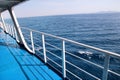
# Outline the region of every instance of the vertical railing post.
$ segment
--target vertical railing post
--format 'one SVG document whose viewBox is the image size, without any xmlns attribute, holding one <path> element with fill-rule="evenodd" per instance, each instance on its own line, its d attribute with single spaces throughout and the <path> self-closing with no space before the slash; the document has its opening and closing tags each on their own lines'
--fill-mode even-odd
<svg viewBox="0 0 120 80">
<path fill-rule="evenodd" d="M 10 34 L 12 37 L 12 28 L 9 24 L 10 30 Z"/>
<path fill-rule="evenodd" d="M 13 37 L 15 40 L 15 31 L 14 26 L 12 26 L 13 28 Z"/>
<path fill-rule="evenodd" d="M 45 42 L 45 38 L 43 33 L 42 35 L 42 42 L 43 48 L 44 60 L 45 64 L 47 61 L 46 53 Z"/>
<path fill-rule="evenodd" d="M 12 25 L 12 36 L 14 39 L 14 30 Z"/>
<path fill-rule="evenodd" d="M 3 29 L 6 33 L 6 25 L 2 15 L 1 13 L 0 16 L 2 21 L 3 27 Z"/>
<path fill-rule="evenodd" d="M 6 24 L 5 23 L 6 28 L 5 26 L 5 32 L 8 33 L 8 27 L 10 27 Z"/>
<path fill-rule="evenodd" d="M 105 56 L 104 65 L 103 73 L 102 80 L 107 80 L 108 75 L 109 63 L 110 59 L 110 55 L 106 54 Z"/>
<path fill-rule="evenodd" d="M 12 33 L 11 32 L 10 26 L 8 24 L 7 26 L 8 30 L 9 30 L 8 34 Z"/>
<path fill-rule="evenodd" d="M 33 50 L 30 49 L 25 40 L 20 27 L 18 22 L 16 16 L 12 7 L 9 7 L 8 10 L 12 19 L 12 20 L 14 24 L 14 26 L 16 30 L 17 35 L 19 42 L 19 44 L 23 44 L 26 49 L 31 53 L 33 53 Z"/>
<path fill-rule="evenodd" d="M 14 28 L 15 34 L 15 38 L 18 43 L 19 43 L 18 37 L 17 34 L 15 26 Z"/>
<path fill-rule="evenodd" d="M 10 29 L 10 36 L 11 34 L 11 29 L 10 25 L 8 25 Z"/>
<path fill-rule="evenodd" d="M 63 78 L 66 78 L 66 66 L 65 53 L 65 42 L 66 41 L 62 40 L 62 68 L 63 74 Z"/>
<path fill-rule="evenodd" d="M 9 27 L 6 23 L 6 28 L 7 32 L 5 33 L 9 33 L 9 28 L 8 30 Z"/>
<path fill-rule="evenodd" d="M 10 27 L 6 24 L 5 23 L 6 28 L 5 26 L 5 32 L 8 33 L 9 33 L 8 27 Z"/>
<path fill-rule="evenodd" d="M 14 37 L 16 40 L 16 32 L 15 27 L 13 27 L 14 31 Z"/>
<path fill-rule="evenodd" d="M 34 46 L 33 35 L 32 31 L 30 31 L 31 42 L 33 53 L 34 54 L 35 54 L 35 50 Z"/>
<path fill-rule="evenodd" d="M 10 24 L 11 30 L 11 35 L 13 38 L 13 28 Z"/>
<path fill-rule="evenodd" d="M 8 27 L 9 27 L 6 23 L 5 25 L 5 32 L 8 33 Z"/>
</svg>

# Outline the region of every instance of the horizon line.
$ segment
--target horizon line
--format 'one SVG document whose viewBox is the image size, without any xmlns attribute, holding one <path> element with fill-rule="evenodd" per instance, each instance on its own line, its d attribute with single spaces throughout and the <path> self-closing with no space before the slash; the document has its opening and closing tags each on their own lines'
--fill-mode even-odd
<svg viewBox="0 0 120 80">
<path fill-rule="evenodd" d="M 95 12 L 83 13 L 75 13 L 63 14 L 57 14 L 53 15 L 55 14 L 51 15 L 41 15 L 31 16 L 27 16 L 19 17 L 15 16 L 18 18 L 26 18 L 39 17 L 43 17 L 56 16 L 60 16 L 69 15 L 73 15 L 86 14 L 103 14 L 107 13 L 105 14 L 116 13 L 120 13 L 120 11 L 98 11 L 100 12 Z M 7 19 L 11 19 L 9 18 L 4 18 Z"/>
</svg>

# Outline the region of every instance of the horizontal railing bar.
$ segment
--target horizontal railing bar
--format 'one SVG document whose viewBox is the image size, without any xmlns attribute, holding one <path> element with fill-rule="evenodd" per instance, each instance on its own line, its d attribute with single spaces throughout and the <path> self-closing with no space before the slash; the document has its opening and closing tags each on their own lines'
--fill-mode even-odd
<svg viewBox="0 0 120 80">
<path fill-rule="evenodd" d="M 66 51 L 66 53 L 70 53 L 68 54 L 78 58 L 83 60 L 96 66 L 103 69 L 103 67 L 99 65 L 89 61 L 85 59 L 84 59 L 72 54 L 72 53 Z M 60 59 L 62 59 L 60 57 L 56 56 L 57 57 Z M 50 44 L 52 47 L 53 45 Z M 50 43 L 46 43 L 48 44 Z M 54 47 L 56 47 L 55 45 Z M 59 49 L 60 49 L 60 48 L 59 47 Z M 53 53 L 52 52 L 52 54 L 53 54 Z"/>
<path fill-rule="evenodd" d="M 41 55 L 43 55 L 43 53 L 39 51 L 39 54 L 36 54 L 40 56 Z M 43 59 L 42 58 L 42 60 L 43 60 Z"/>
<path fill-rule="evenodd" d="M 35 36 L 34 38 L 35 40 L 40 41 L 42 40 L 37 38 Z M 22 33 L 25 35 L 29 36 L 31 35 L 28 35 L 24 32 Z M 34 33 L 33 32 L 33 34 L 34 34 Z"/>
<path fill-rule="evenodd" d="M 27 43 L 28 41 L 27 45 L 32 45 L 31 44 L 31 42 L 30 41 L 32 40 L 26 39 L 25 39 Z M 29 43 L 30 43 L 30 44 L 29 44 Z"/>
<path fill-rule="evenodd" d="M 120 58 L 120 54 L 113 52 L 112 52 L 105 50 L 95 47 L 81 43 L 68 39 L 60 37 L 46 33 L 34 30 L 28 28 L 22 27 L 20 27 L 31 31 L 32 31 L 42 34 L 53 37 L 59 39 L 69 42 L 79 45 L 85 47 L 95 50 L 105 53 L 112 56 Z"/>
<path fill-rule="evenodd" d="M 39 47 L 39 50 L 43 50 L 43 49 L 40 45 L 36 44 L 33 45 L 35 45 L 35 49 L 36 47 L 37 45 L 37 49 L 34 50 L 37 50 Z"/>
<path fill-rule="evenodd" d="M 68 52 L 68 54 L 78 58 L 83 60 L 96 66 L 103 69 L 103 67 L 99 65 L 94 63 L 82 58 L 75 55 L 71 53 L 66 51 L 67 54 Z M 110 70 L 108 71 L 118 76 L 120 76 L 120 74 L 117 73 Z M 61 59 L 59 56 L 55 55 L 51 52 L 47 50 L 47 52 L 48 52 L 60 59 Z M 48 42 L 47 44 L 49 44 Z M 50 43 L 50 45 L 51 45 L 51 44 Z M 52 46 L 53 46 L 53 45 L 52 44 Z M 55 47 L 56 47 L 56 46 L 55 45 Z M 60 48 L 59 47 L 59 49 L 60 49 Z"/>
<path fill-rule="evenodd" d="M 66 70 L 66 71 L 75 77 L 80 80 L 82 80 L 82 79 L 73 73 L 68 70 Z"/>
<path fill-rule="evenodd" d="M 38 46 L 43 45 L 41 44 L 36 42 L 33 44 L 37 44 L 35 45 Z M 41 43 L 42 43 L 42 42 L 41 41 Z"/>
<path fill-rule="evenodd" d="M 116 75 L 120 77 L 120 74 L 117 73 L 111 70 L 108 70 L 108 72 L 112 72 L 111 73 Z"/>
<path fill-rule="evenodd" d="M 48 57 L 46 58 L 51 61 L 55 64 L 61 68 L 62 68 L 62 66 L 55 62 L 51 59 Z M 51 64 L 47 62 L 47 64 L 48 64 L 55 69 L 55 70 L 61 74 L 63 73 L 60 71 L 52 65 Z"/>
<path fill-rule="evenodd" d="M 56 55 L 50 51 L 46 49 L 46 51 L 53 55 L 54 56 L 62 60 L 62 58 Z"/>
<path fill-rule="evenodd" d="M 71 53 L 66 51 L 66 53 L 67 53 L 72 56 L 85 61 L 91 64 L 103 69 L 103 67 L 99 65 L 92 62 L 80 57 L 75 55 Z"/>
<path fill-rule="evenodd" d="M 42 46 L 39 45 L 34 43 L 35 46 L 40 47 Z"/>
<path fill-rule="evenodd" d="M 35 40 L 40 41 L 41 41 L 41 40 L 35 37 L 34 38 Z"/>
<path fill-rule="evenodd" d="M 50 46 L 59 50 L 63 50 L 47 42 L 45 43 Z"/>
<path fill-rule="evenodd" d="M 75 41 L 60 37 L 46 33 L 34 30 L 27 28 L 21 27 L 27 30 L 31 31 L 44 35 L 52 37 L 58 39 L 63 40 L 67 42 L 68 42 L 81 46 L 95 50 L 102 52 L 105 54 L 107 54 L 114 57 L 120 58 L 120 54 L 112 52 L 105 50 L 95 47 L 81 43 Z M 102 66 L 95 63 L 91 61 L 89 61 L 83 58 L 77 56 L 67 51 L 64 51 L 70 55 L 82 60 L 86 61 L 87 62 L 100 68 L 104 69 L 104 67 L 102 67 Z M 82 69 L 75 65 L 70 62 L 66 61 L 67 63 L 82 71 L 91 76 L 97 79 L 100 79 L 98 78 L 97 77 Z M 63 50 L 59 48 L 58 47 L 51 44 L 47 42 L 44 44 L 46 44 L 59 50 Z M 62 68 L 63 67 L 51 59 L 47 57 L 47 58 L 58 66 Z M 60 59 L 62 59 L 62 58 L 56 55 L 48 50 L 47 52 L 48 52 L 54 56 Z M 109 70 L 107 71 L 110 72 L 118 76 L 120 76 L 120 74 L 117 73 L 113 71 Z M 37 38 L 35 38 L 35 40 L 40 40 Z M 26 34 L 24 35 L 29 36 L 31 35 L 26 35 Z"/>
<path fill-rule="evenodd" d="M 30 35 L 24 34 L 22 35 L 29 37 L 30 37 Z"/>
<path fill-rule="evenodd" d="M 63 67 L 48 57 L 47 58 L 54 63 L 61 68 Z"/>
<path fill-rule="evenodd" d="M 61 74 L 63 73 L 59 71 L 59 70 L 49 63 L 46 64 L 48 64 L 55 69 L 55 70 Z"/>
<path fill-rule="evenodd" d="M 94 78 L 98 80 L 101 80 L 99 78 L 86 71 L 75 65 L 70 62 L 66 61 L 66 62 L 79 70 L 85 73 Z"/>
</svg>

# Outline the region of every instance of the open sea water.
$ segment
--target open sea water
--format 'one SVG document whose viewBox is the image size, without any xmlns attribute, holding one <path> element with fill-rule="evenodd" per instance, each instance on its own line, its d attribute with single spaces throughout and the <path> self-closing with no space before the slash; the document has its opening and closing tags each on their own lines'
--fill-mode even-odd
<svg viewBox="0 0 120 80">
<path fill-rule="evenodd" d="M 100 14 L 101 13 L 97 14 L 84 14 L 68 15 L 50 16 L 33 17 L 25 18 L 19 18 L 18 21 L 19 19 L 20 26 L 29 28 L 40 31 L 48 33 L 62 37 L 77 41 L 79 42 L 93 46 L 107 50 L 118 53 L 119 55 L 120 51 L 120 13 L 104 13 Z M 119 72 L 117 73 L 120 73 L 120 62 L 115 60 L 114 60 L 117 64 L 112 65 L 112 69 L 113 68 L 115 67 L 115 70 Z M 112 78 L 109 79 L 111 80 L 120 80 L 120 77 Z M 97 58 L 94 57 L 96 56 L 92 56 L 96 61 L 97 63 Z M 94 72 L 94 68 L 93 71 L 92 72 L 96 73 L 94 74 L 100 73 L 95 71 Z M 77 52 L 81 53 L 83 52 L 78 50 Z M 99 74 L 96 76 L 101 77 Z M 85 66 L 88 68 L 89 70 L 89 66 Z M 75 53 L 74 50 L 73 53 Z M 84 65 L 83 69 L 85 67 Z M 114 66 L 118 66 L 116 67 Z"/>
<path fill-rule="evenodd" d="M 20 26 L 24 27 L 33 28 L 31 29 L 37 30 L 48 33 L 59 36 L 73 40 L 87 44 L 97 47 L 107 50 L 115 52 L 120 53 L 120 13 L 108 13 L 104 14 L 84 14 L 70 15 L 52 16 L 35 17 L 25 18 L 19 18 Z"/>
</svg>

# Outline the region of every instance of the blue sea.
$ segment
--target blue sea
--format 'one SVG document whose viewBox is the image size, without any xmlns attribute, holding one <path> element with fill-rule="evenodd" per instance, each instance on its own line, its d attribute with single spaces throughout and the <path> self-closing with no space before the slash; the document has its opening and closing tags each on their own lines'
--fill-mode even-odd
<svg viewBox="0 0 120 80">
<path fill-rule="evenodd" d="M 25 27 L 31 28 L 35 30 L 37 30 L 48 33 L 59 36 L 73 40 L 87 44 L 97 47 L 107 50 L 109 50 L 115 52 L 120 53 L 120 13 L 106 13 L 102 14 L 84 14 L 68 15 L 50 16 L 35 17 L 25 18 L 19 18 L 20 26 Z"/>
<path fill-rule="evenodd" d="M 120 13 L 97 13 L 93 14 L 83 14 L 65 15 L 47 16 L 32 17 L 26 18 L 18 18 L 19 22 L 21 27 L 25 27 L 29 28 L 43 32 L 49 33 L 54 35 L 66 38 L 79 42 L 93 46 L 103 49 L 118 53 L 119 55 L 120 51 Z M 79 64 L 82 68 L 95 75 L 101 78 L 100 74 L 102 74 L 102 71 L 97 68 L 95 70 L 94 66 L 89 65 L 81 61 L 81 62 L 76 60 L 73 58 L 68 56 L 68 59 L 72 61 L 77 65 L 78 65 L 78 62 L 82 64 Z M 117 60 L 112 58 L 111 63 L 112 66 L 110 66 L 111 70 L 113 70 L 119 73 L 120 75 L 120 60 Z M 96 54 L 96 55 L 89 56 L 89 58 L 86 58 L 85 55 L 79 55 L 87 59 L 94 59 L 94 61 L 92 62 L 100 63 L 98 64 L 103 65 L 103 64 L 101 61 L 104 59 L 98 59 L 101 57 Z M 81 51 L 77 49 L 80 47 L 78 47 L 75 49 L 73 48 L 74 45 L 70 46 L 69 47 L 69 51 L 76 55 Z M 116 80 L 120 79 L 120 77 L 110 77 L 113 75 L 109 75 L 109 78 L 111 80 Z M 81 73 L 77 75 L 82 75 L 82 78 L 85 80 L 89 80 L 90 78 L 83 75 L 83 73 Z M 54 44 L 60 43 L 51 39 L 50 38 L 49 42 L 56 43 Z M 53 51 L 58 53 L 60 51 Z M 92 50 L 87 50 L 89 52 L 91 52 L 91 51 Z M 81 48 L 84 50 L 86 50 L 87 49 Z M 96 53 L 94 52 L 92 52 L 92 53 Z M 92 80 L 92 78 L 90 79 Z M 97 71 L 98 70 L 100 71 Z"/>
</svg>

